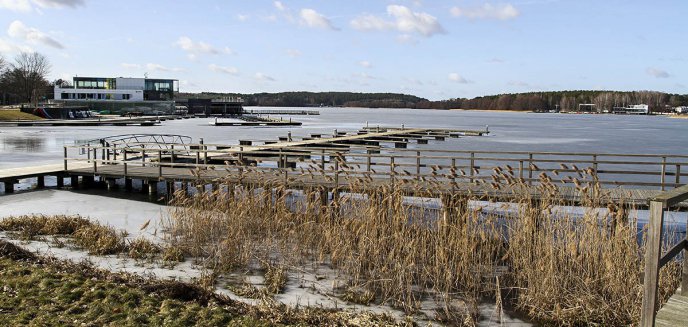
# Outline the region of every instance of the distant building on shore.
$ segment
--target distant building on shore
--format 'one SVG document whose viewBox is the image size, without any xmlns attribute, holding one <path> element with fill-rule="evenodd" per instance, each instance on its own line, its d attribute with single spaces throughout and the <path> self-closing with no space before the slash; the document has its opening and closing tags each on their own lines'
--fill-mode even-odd
<svg viewBox="0 0 688 327">
<path fill-rule="evenodd" d="M 92 111 L 108 114 L 133 114 L 152 115 L 175 114 L 175 95 L 178 91 L 178 80 L 170 79 L 130 78 L 119 77 L 115 78 L 101 77 L 73 77 L 73 87 L 65 88 L 55 85 L 54 98 L 56 103 L 61 103 L 67 106 L 83 106 Z"/>
<path fill-rule="evenodd" d="M 677 114 L 688 114 L 688 106 L 678 106 L 680 107 L 675 107 L 674 110 Z"/>
<path fill-rule="evenodd" d="M 632 105 L 625 107 L 614 107 L 612 113 L 617 114 L 626 114 L 645 115 L 649 114 L 649 105 L 645 104 L 639 104 L 637 105 Z"/>
</svg>

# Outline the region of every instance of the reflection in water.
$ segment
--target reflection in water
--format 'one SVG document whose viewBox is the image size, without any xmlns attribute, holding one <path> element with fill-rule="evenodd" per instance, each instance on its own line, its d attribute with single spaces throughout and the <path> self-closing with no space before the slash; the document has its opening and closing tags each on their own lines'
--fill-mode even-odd
<svg viewBox="0 0 688 327">
<path fill-rule="evenodd" d="M 4 138 L 0 138 L 0 144 L 2 145 L 2 149 L 6 151 L 27 152 L 35 152 L 44 150 L 45 146 L 45 138 L 27 137 L 6 137 Z"/>
</svg>

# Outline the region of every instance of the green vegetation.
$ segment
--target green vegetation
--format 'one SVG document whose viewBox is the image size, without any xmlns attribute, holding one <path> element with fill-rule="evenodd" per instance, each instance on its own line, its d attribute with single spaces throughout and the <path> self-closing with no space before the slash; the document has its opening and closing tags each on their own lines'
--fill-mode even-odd
<svg viewBox="0 0 688 327">
<path fill-rule="evenodd" d="M 96 269 L 86 264 L 80 264 L 39 257 L 6 241 L 0 241 L 0 326 L 144 326 L 244 326 L 315 325 L 392 325 L 390 319 L 370 314 L 354 314 L 322 309 L 291 309 L 269 301 L 255 307 L 235 302 L 192 284 L 170 281 L 160 281 L 129 274 L 117 273 Z"/>
<path fill-rule="evenodd" d="M 0 121 L 5 121 L 28 120 L 39 120 L 43 119 L 43 118 L 27 113 L 22 112 L 17 109 L 0 109 Z"/>
</svg>

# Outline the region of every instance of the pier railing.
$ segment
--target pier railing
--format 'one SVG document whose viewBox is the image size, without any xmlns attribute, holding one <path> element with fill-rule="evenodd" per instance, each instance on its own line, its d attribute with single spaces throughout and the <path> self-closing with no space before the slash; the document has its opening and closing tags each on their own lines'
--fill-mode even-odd
<svg viewBox="0 0 688 327">
<path fill-rule="evenodd" d="M 395 179 L 442 180 L 447 182 L 498 183 L 505 178 L 517 179 L 524 183 L 535 185 L 545 180 L 563 185 L 578 186 L 593 182 L 606 187 L 667 190 L 684 185 L 688 176 L 688 169 L 681 169 L 688 164 L 688 155 L 669 155 L 538 152 L 500 151 L 464 151 L 433 149 L 393 149 L 376 146 L 341 144 L 334 143 L 323 146 L 266 147 L 269 145 L 183 144 L 168 144 L 166 148 L 155 147 L 156 144 L 138 143 L 132 147 L 91 145 L 65 146 L 64 163 L 67 170 L 69 161 L 85 161 L 94 165 L 94 170 L 99 165 L 125 164 L 158 165 L 162 167 L 195 168 L 205 169 L 224 165 L 239 166 L 253 166 L 257 169 L 269 170 L 274 169 L 317 169 L 327 172 L 346 170 L 348 174 L 353 175 Z"/>
<path fill-rule="evenodd" d="M 683 261 L 681 287 L 681 295 L 688 296 L 688 226 L 687 229 L 686 238 L 673 245 L 670 249 L 663 254 L 661 252 L 661 244 L 663 236 L 664 214 L 665 210 L 675 206 L 688 198 L 688 184 L 670 191 L 664 192 L 659 195 L 649 199 L 650 217 L 646 245 L 644 279 L 644 288 L 641 316 L 641 326 L 648 327 L 654 326 L 657 307 L 658 305 L 658 287 L 659 273 L 660 269 L 683 252 Z"/>
</svg>

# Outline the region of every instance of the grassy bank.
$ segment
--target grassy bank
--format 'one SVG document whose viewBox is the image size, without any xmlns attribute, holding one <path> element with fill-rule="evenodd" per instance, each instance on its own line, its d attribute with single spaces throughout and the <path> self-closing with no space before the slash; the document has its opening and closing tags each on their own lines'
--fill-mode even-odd
<svg viewBox="0 0 688 327">
<path fill-rule="evenodd" d="M 0 109 L 0 121 L 5 121 L 28 120 L 42 120 L 43 118 L 30 114 L 22 112 L 18 109 Z"/>
<path fill-rule="evenodd" d="M 5 241 L 0 241 L 0 325 L 5 326 L 33 325 L 38 326 L 138 326 L 148 325 L 161 326 L 260 326 L 293 325 L 387 325 L 391 322 L 374 315 L 360 315 L 320 309 L 293 309 L 269 302 L 254 306 L 238 303 L 217 295 L 197 285 L 168 281 L 161 281 L 128 274 L 110 272 L 93 268 L 87 264 L 78 264 L 37 256 Z"/>
</svg>

